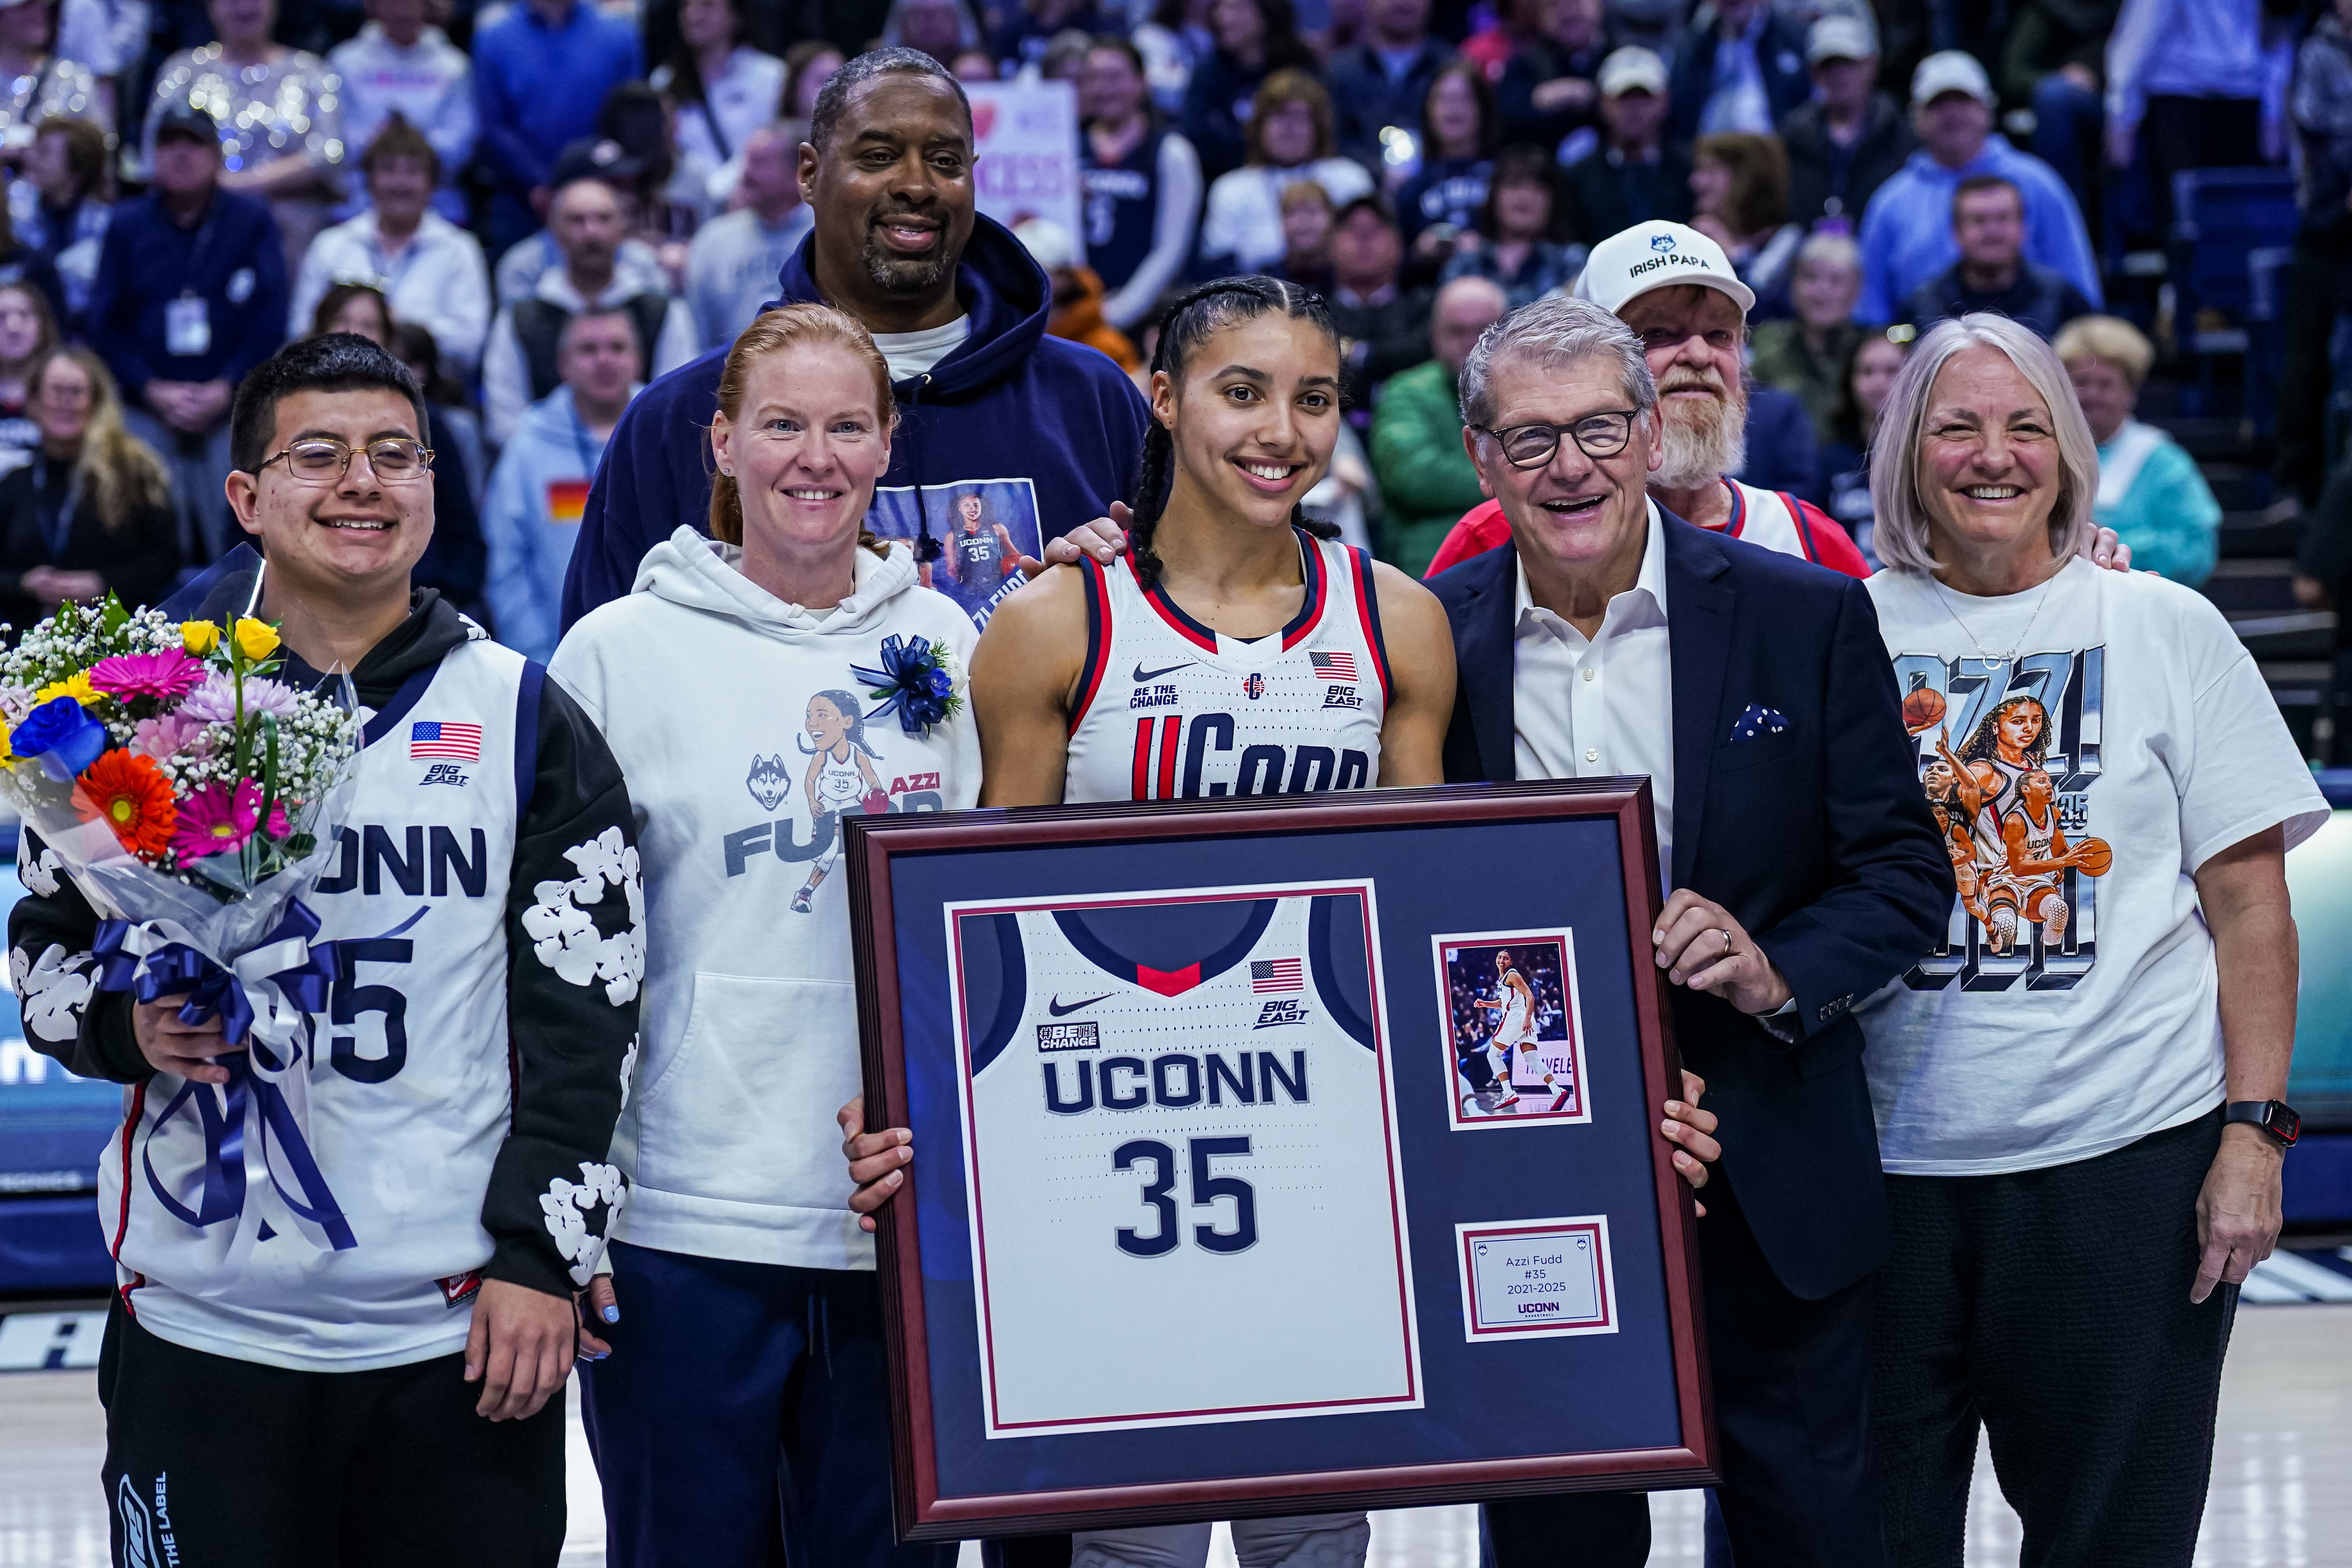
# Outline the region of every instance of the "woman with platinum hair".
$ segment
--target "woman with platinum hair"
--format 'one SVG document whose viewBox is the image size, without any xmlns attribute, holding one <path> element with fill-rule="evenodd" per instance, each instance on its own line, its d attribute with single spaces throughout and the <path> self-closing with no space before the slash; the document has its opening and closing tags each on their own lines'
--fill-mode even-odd
<svg viewBox="0 0 2352 1568">
<path fill-rule="evenodd" d="M 2278 1237 L 2281 1157 L 2295 1129 L 2283 1096 L 2294 1030 L 2297 950 L 2283 858 L 2327 813 L 2251 658 L 2218 611 L 2193 592 L 2151 574 L 2102 571 L 2084 558 L 2099 476 L 2094 439 L 2055 353 L 2028 330 L 1995 314 L 1969 314 L 1931 330 L 1906 363 L 1880 418 L 1870 476 L 1883 571 L 1868 580 L 1923 776 L 1962 885 L 1936 952 L 1859 1009 L 1888 1186 L 1895 1247 L 1879 1278 L 1874 1401 L 1889 1563 L 1942 1563 L 1959 1557 L 1979 1421 L 1987 1427 L 2001 1489 L 2023 1518 L 2025 1563 L 2188 1564 L 2205 1500 L 2221 1364 L 2240 1283 Z"/>
</svg>

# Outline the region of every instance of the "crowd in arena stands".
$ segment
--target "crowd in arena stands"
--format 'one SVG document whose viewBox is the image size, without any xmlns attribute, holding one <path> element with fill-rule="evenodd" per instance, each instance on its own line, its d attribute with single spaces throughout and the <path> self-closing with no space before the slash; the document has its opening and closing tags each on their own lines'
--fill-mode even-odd
<svg viewBox="0 0 2352 1568">
<path fill-rule="evenodd" d="M 1067 81 L 1077 117 L 1078 222 L 1005 212 L 1039 270 L 1043 331 L 1097 349 L 1148 389 L 1160 312 L 1179 289 L 1228 274 L 1269 273 L 1325 295 L 1341 331 L 1352 463 L 1322 497 L 1383 556 L 1417 571 L 1480 491 L 1460 446 L 1454 377 L 1480 324 L 1540 298 L 1576 291 L 1594 245 L 1653 219 L 1686 223 L 1719 246 L 1757 300 L 1748 318 L 1745 482 L 1819 506 L 1869 552 L 1867 454 L 1879 406 L 1914 338 L 1947 317 L 1993 310 L 2061 343 L 2102 447 L 2101 512 L 2156 569 L 2195 584 L 2211 570 L 2217 508 L 2186 454 L 2131 413 L 2138 388 L 2182 339 L 2143 301 L 2104 314 L 2124 254 L 2163 246 L 2179 171 L 2291 163 L 2303 216 L 2287 282 L 2276 468 L 2280 515 L 2318 504 L 2330 471 L 2331 338 L 2352 268 L 2352 6 L 2229 0 L 2030 0 L 1984 12 L 1829 0 L 850 0 L 796 9 L 768 0 L 0 0 L 0 463 L 34 476 L 0 490 L 5 566 L 45 586 L 145 593 L 197 570 L 236 541 L 225 500 L 229 401 L 239 377 L 286 342 L 330 325 L 339 289 L 365 285 L 381 335 L 431 376 L 439 455 L 468 521 L 425 573 L 518 647 L 551 647 L 583 489 L 635 391 L 733 340 L 789 283 L 815 226 L 803 148 L 820 90 L 846 60 L 877 45 L 925 51 L 965 81 Z M 46 501 L 40 476 L 67 462 L 35 390 L 61 347 L 84 348 L 99 445 L 152 458 L 173 552 L 160 578 L 146 511 L 83 528 Z"/>
</svg>

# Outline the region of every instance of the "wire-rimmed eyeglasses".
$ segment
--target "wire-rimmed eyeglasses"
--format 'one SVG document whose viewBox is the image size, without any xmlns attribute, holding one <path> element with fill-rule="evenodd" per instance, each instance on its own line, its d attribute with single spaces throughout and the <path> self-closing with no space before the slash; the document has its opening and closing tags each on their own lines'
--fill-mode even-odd
<svg viewBox="0 0 2352 1568">
<path fill-rule="evenodd" d="M 408 483 L 429 473 L 434 452 L 420 442 L 404 437 L 386 437 L 367 443 L 363 448 L 354 448 L 337 437 L 317 437 L 296 440 L 256 467 L 255 473 L 283 458 L 291 476 L 306 483 L 338 484 L 348 472 L 354 451 L 364 450 L 373 475 L 382 482 L 392 484 Z"/>
</svg>

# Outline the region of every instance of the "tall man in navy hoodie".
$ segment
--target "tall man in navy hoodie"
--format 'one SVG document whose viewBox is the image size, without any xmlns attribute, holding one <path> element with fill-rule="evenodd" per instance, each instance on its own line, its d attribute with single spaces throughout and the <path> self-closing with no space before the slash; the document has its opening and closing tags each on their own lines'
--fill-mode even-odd
<svg viewBox="0 0 2352 1568">
<path fill-rule="evenodd" d="M 778 301 L 824 300 L 863 321 L 889 362 L 901 417 L 889 468 L 877 489 L 870 523 L 879 534 L 913 540 L 928 582 L 954 596 L 983 625 L 996 602 L 1021 584 L 1018 571 L 950 573 L 940 554 L 954 544 L 972 495 L 1024 556 L 1040 556 L 1046 542 L 1102 515 L 1132 493 L 1149 410 L 1118 366 L 1095 350 L 1045 334 L 1051 290 L 1045 274 L 1006 229 L 975 212 L 971 108 L 959 83 L 929 56 L 889 47 L 851 60 L 823 89 L 800 154 L 800 185 L 814 216 L 814 231 L 781 273 Z M 685 523 L 704 527 L 710 492 L 705 440 L 726 345 L 653 383 L 617 426 L 589 497 L 563 593 L 563 625 L 629 591 L 645 552 Z"/>
</svg>

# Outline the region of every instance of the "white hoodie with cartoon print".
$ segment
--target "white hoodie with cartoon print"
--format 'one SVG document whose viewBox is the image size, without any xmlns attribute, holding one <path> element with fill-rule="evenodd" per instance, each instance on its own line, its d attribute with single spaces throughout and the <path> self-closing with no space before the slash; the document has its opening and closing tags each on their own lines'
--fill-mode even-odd
<svg viewBox="0 0 2352 1568">
<path fill-rule="evenodd" d="M 957 809 L 976 804 L 982 763 L 969 701 L 927 731 L 908 731 L 851 667 L 880 670 L 887 637 L 943 647 L 961 698 L 977 635 L 969 617 L 947 596 L 920 586 L 908 546 L 893 542 L 887 558 L 859 551 L 855 593 L 828 613 L 779 601 L 739 571 L 740 552 L 684 527 L 646 554 L 631 594 L 591 612 L 561 642 L 549 668 L 598 724 L 625 772 L 638 826 L 647 926 L 642 1050 L 612 1155 L 632 1179 L 632 1199 L 616 1235 L 639 1246 L 698 1256 L 829 1269 L 874 1267 L 872 1238 L 857 1229 L 834 1112 L 860 1091 L 859 1047 L 840 818 L 845 814 Z"/>
</svg>

